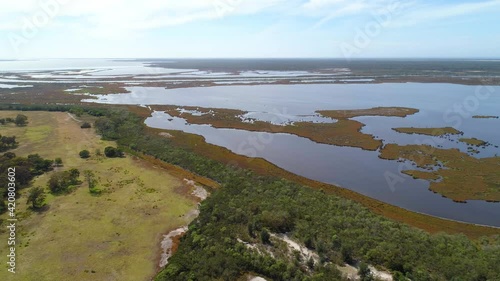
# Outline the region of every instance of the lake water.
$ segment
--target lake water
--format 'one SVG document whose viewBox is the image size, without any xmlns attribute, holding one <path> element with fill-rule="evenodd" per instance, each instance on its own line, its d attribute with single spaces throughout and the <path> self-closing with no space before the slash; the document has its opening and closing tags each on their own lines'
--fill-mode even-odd
<svg viewBox="0 0 500 281">
<path fill-rule="evenodd" d="M 324 109 L 351 109 L 381 106 L 401 106 L 419 108 L 421 112 L 405 118 L 389 117 L 360 117 L 354 118 L 368 125 L 363 128 L 363 132 L 375 135 L 386 143 L 412 144 L 425 143 L 446 148 L 454 147 L 466 152 L 468 146 L 457 142 L 458 137 L 444 138 L 402 134 L 393 131 L 392 127 L 435 127 L 452 126 L 464 132 L 463 137 L 475 137 L 494 144 L 483 149 L 474 157 L 491 157 L 500 152 L 494 145 L 500 145 L 500 119 L 473 119 L 472 115 L 500 115 L 500 87 L 444 84 L 396 83 L 392 84 L 280 85 L 235 86 L 171 89 L 149 87 L 129 87 L 131 93 L 100 96 L 95 100 L 87 101 L 114 104 L 136 104 L 145 105 L 162 104 L 239 109 L 251 112 L 250 116 L 277 123 L 304 119 L 327 122 L 316 116 L 314 111 Z M 307 139 L 288 134 L 252 132 L 230 129 L 218 129 L 203 125 L 190 125 L 180 118 L 173 118 L 163 112 L 155 112 L 145 123 L 151 127 L 182 130 L 204 136 L 207 142 L 227 148 L 236 153 L 252 157 L 261 157 L 282 168 L 302 176 L 327 183 L 336 184 L 382 201 L 414 211 L 449 219 L 500 227 L 500 204 L 481 201 L 470 201 L 465 204 L 452 201 L 428 190 L 429 182 L 416 180 L 399 172 L 409 168 L 411 164 L 378 159 L 379 152 L 367 151 L 355 148 L 318 144 Z M 395 176 L 402 180 L 392 184 L 386 179 Z"/>
</svg>

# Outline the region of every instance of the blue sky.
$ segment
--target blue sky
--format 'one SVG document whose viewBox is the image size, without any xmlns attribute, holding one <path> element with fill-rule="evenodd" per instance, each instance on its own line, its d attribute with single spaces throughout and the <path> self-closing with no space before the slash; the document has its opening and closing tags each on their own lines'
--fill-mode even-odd
<svg viewBox="0 0 500 281">
<path fill-rule="evenodd" d="M 17 0 L 0 4 L 0 58 L 7 59 L 77 57 L 123 58 L 132 57 L 325 57 L 344 58 L 387 57 L 427 58 L 446 57 L 500 58 L 500 0 L 458 1 L 439 1 L 419 0 L 405 1 L 383 0 L 161 0 Z"/>
</svg>

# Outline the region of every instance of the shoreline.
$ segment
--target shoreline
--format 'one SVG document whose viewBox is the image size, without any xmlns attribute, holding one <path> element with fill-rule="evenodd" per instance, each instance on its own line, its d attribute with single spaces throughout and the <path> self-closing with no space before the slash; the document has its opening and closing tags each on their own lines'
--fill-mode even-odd
<svg viewBox="0 0 500 281">
<path fill-rule="evenodd" d="M 172 131 L 147 127 L 150 132 L 168 132 L 174 136 L 173 140 L 179 145 L 192 150 L 202 155 L 227 164 L 235 164 L 242 168 L 248 168 L 261 175 L 271 175 L 283 178 L 317 190 L 321 190 L 327 194 L 331 194 L 352 200 L 359 203 L 377 214 L 393 220 L 399 221 L 426 231 L 432 233 L 444 231 L 451 234 L 456 233 L 463 233 L 472 238 L 500 234 L 500 228 L 498 227 L 478 224 L 443 218 L 405 209 L 361 194 L 346 188 L 313 180 L 294 174 L 279 167 L 261 158 L 251 158 L 233 153 L 225 148 L 206 143 L 202 136 L 181 132 L 183 131 Z"/>
</svg>

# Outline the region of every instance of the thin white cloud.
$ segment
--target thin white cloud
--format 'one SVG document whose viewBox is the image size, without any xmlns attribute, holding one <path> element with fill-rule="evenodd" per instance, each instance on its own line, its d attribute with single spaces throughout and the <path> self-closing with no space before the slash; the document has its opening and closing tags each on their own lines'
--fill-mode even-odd
<svg viewBox="0 0 500 281">
<path fill-rule="evenodd" d="M 403 11 L 404 16 L 390 24 L 393 26 L 401 27 L 436 21 L 464 15 L 484 12 L 494 10 L 500 11 L 500 0 L 476 1 L 472 2 L 447 4 L 445 5 L 429 1 L 409 1 L 387 0 L 309 0 L 302 5 L 302 14 L 315 17 L 320 17 L 320 20 L 316 23 L 315 27 L 319 27 L 332 20 L 343 17 L 364 16 L 373 14 L 392 6 L 397 5 L 399 11 Z"/>
<path fill-rule="evenodd" d="M 487 1 L 441 5 L 422 5 L 414 7 L 413 11 L 408 11 L 403 18 L 391 25 L 394 27 L 405 27 L 424 23 L 428 23 L 460 16 L 490 11 L 496 11 L 500 12 L 500 0 L 494 0 L 490 1 Z"/>
<path fill-rule="evenodd" d="M 285 0 L 165 0 L 48 0 L 41 1 L 31 0 L 16 0 L 3 3 L 0 12 L 0 29 L 22 29 L 25 20 L 32 20 L 37 16 L 49 16 L 51 21 L 63 17 L 65 21 L 73 19 L 81 25 L 98 30 L 120 31 L 158 28 L 183 24 L 196 21 L 210 20 L 232 15 L 253 14 L 285 2 Z M 49 5 L 40 3 L 52 3 Z"/>
</svg>

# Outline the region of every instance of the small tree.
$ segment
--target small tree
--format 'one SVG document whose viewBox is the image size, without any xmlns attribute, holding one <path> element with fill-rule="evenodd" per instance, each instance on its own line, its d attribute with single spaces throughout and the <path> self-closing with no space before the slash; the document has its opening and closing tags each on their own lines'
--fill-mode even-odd
<svg viewBox="0 0 500 281">
<path fill-rule="evenodd" d="M 88 170 L 85 170 L 83 173 L 86 181 L 88 184 L 88 188 L 91 189 L 95 188 L 96 182 L 95 175 L 92 171 Z"/>
<path fill-rule="evenodd" d="M 84 110 L 80 107 L 74 107 L 70 109 L 69 112 L 76 115 L 77 117 L 81 117 L 84 112 Z"/>
<path fill-rule="evenodd" d="M 52 174 L 48 182 L 48 187 L 53 194 L 57 194 L 66 193 L 72 190 L 73 187 L 82 183 L 78 179 L 80 172 L 76 169 L 72 169 L 68 171 L 63 171 Z"/>
<path fill-rule="evenodd" d="M 55 158 L 54 162 L 55 166 L 59 167 L 63 166 L 63 162 L 61 158 L 57 157 L 59 158 Z"/>
<path fill-rule="evenodd" d="M 342 246 L 341 249 L 341 253 L 343 261 L 347 263 L 348 264 L 352 264 L 353 262 L 352 251 L 351 247 L 347 246 Z"/>
<path fill-rule="evenodd" d="M 84 122 L 81 126 L 82 130 L 83 129 L 91 128 L 91 124 L 87 122 Z"/>
<path fill-rule="evenodd" d="M 366 263 L 362 262 L 361 262 L 359 266 L 358 274 L 359 274 L 361 281 L 373 281 L 374 279 L 370 269 Z"/>
<path fill-rule="evenodd" d="M 69 177 L 68 175 L 69 184 L 71 185 L 75 185 L 80 184 L 79 180 L 78 179 L 80 175 L 79 169 L 73 168 L 68 171 Z"/>
<path fill-rule="evenodd" d="M 112 158 L 119 157 L 123 157 L 123 153 L 120 149 L 112 147 L 111 148 L 110 146 L 105 148 L 104 152 L 106 156 L 107 157 Z"/>
<path fill-rule="evenodd" d="M 79 154 L 81 158 L 85 159 L 90 157 L 90 152 L 87 150 L 81 150 Z"/>
<path fill-rule="evenodd" d="M 29 192 L 27 203 L 31 203 L 33 209 L 38 209 L 42 207 L 43 206 L 46 195 L 43 188 L 39 187 L 33 187 Z"/>
<path fill-rule="evenodd" d="M 28 120 L 27 116 L 20 114 L 18 114 L 15 119 L 15 124 L 18 126 L 25 126 L 27 124 L 27 120 Z"/>
<path fill-rule="evenodd" d="M 307 262 L 307 266 L 311 269 L 313 269 L 315 264 L 315 262 L 313 258 L 311 256 Z"/>
<path fill-rule="evenodd" d="M 262 243 L 267 244 L 271 244 L 270 239 L 270 235 L 268 231 L 264 229 L 263 229 L 260 234 L 260 236 Z"/>
</svg>

